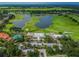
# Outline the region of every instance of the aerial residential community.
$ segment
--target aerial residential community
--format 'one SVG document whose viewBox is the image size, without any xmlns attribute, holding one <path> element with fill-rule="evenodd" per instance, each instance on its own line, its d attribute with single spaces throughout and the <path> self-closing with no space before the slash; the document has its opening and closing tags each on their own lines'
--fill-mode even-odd
<svg viewBox="0 0 79 59">
<path fill-rule="evenodd" d="M 64 2 L 64 4 L 61 2 L 58 3 L 54 2 L 42 3 L 44 2 L 38 3 L 33 2 L 23 3 L 13 3 L 9 2 L 11 3 L 0 3 L 0 57 L 78 57 L 79 55 L 79 3 L 75 2 L 71 3 L 72 2 Z"/>
</svg>

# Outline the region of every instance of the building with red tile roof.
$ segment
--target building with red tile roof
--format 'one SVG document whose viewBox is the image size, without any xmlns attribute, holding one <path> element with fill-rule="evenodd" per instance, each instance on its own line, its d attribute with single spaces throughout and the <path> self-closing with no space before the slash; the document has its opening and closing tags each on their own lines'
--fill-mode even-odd
<svg viewBox="0 0 79 59">
<path fill-rule="evenodd" d="M 11 38 L 8 34 L 1 32 L 0 33 L 0 38 L 5 40 L 10 41 L 11 39 Z"/>
</svg>

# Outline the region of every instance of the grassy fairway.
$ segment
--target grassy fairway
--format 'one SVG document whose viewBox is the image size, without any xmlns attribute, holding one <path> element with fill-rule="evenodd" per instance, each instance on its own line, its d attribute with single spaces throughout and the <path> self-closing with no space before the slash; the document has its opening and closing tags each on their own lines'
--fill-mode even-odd
<svg viewBox="0 0 79 59">
<path fill-rule="evenodd" d="M 53 23 L 50 27 L 45 30 L 49 30 L 51 32 L 65 32 L 63 31 L 67 32 L 71 32 L 71 34 L 69 35 L 71 35 L 73 39 L 78 40 L 79 38 L 79 25 L 74 22 L 70 19 L 66 17 L 62 16 L 54 16 Z M 77 16 L 77 18 L 78 18 L 78 17 Z"/>
<path fill-rule="evenodd" d="M 9 19 L 9 22 L 11 22 L 11 24 L 8 23 L 8 25 L 7 23 L 3 30 L 4 31 L 10 33 L 11 33 L 10 30 L 11 26 L 12 27 L 16 25 L 12 24 L 12 22 L 18 20 L 16 21 L 22 20 L 24 16 L 19 14 L 16 14 L 14 19 Z"/>
<path fill-rule="evenodd" d="M 28 23 L 26 23 L 23 29 L 24 29 L 26 32 L 28 28 L 28 32 L 29 31 L 32 32 L 30 31 L 34 32 L 38 30 L 39 29 L 35 26 L 36 22 L 40 21 L 39 20 L 38 17 L 34 16 L 32 16 L 29 22 L 28 20 Z"/>
<path fill-rule="evenodd" d="M 10 28 L 14 26 L 13 24 L 7 24 L 5 28 L 2 30 L 9 33 L 11 33 L 10 30 Z"/>
<path fill-rule="evenodd" d="M 18 20 L 16 21 L 18 21 L 23 19 L 24 17 L 24 15 L 19 14 L 15 14 L 15 18 L 8 21 L 11 22 Z"/>
<path fill-rule="evenodd" d="M 39 19 L 44 16 L 38 16 L 32 15 L 31 20 L 26 23 L 23 29 L 24 31 L 35 32 L 57 32 L 55 33 L 64 32 L 72 32 L 70 34 L 74 40 L 79 40 L 79 25 L 77 24 L 73 21 L 72 20 L 72 19 L 67 18 L 69 17 L 65 17 L 62 15 L 63 16 L 54 15 L 50 15 L 54 18 L 52 18 L 52 23 L 54 24 L 50 25 L 51 26 L 45 29 L 41 29 L 35 26 L 36 23 L 39 22 Z M 15 18 L 16 19 L 12 19 L 8 22 L 12 22 L 16 20 L 22 20 L 23 19 L 23 15 L 17 14 Z M 3 30 L 3 31 L 10 32 L 10 28 L 14 26 L 13 24 L 6 24 L 6 26 Z M 78 15 L 79 16 L 78 14 L 69 14 L 69 16 L 71 16 L 77 19 L 79 19 Z"/>
<path fill-rule="evenodd" d="M 72 32 L 70 34 L 74 40 L 78 40 L 79 38 L 79 32 L 78 28 L 79 30 L 79 25 L 77 24 L 73 21 L 67 17 L 62 16 L 64 15 L 60 16 L 56 15 L 52 15 L 53 19 L 52 20 L 53 24 L 49 27 L 45 29 L 41 29 L 35 26 L 35 25 L 39 20 L 40 17 L 34 16 L 32 16 L 31 20 L 27 23 L 23 29 L 25 30 L 28 29 L 28 31 L 35 32 L 57 32 L 55 33 L 64 32 Z M 74 15 L 76 14 L 72 15 L 77 18 L 78 20 L 79 18 L 78 16 L 76 16 Z"/>
</svg>

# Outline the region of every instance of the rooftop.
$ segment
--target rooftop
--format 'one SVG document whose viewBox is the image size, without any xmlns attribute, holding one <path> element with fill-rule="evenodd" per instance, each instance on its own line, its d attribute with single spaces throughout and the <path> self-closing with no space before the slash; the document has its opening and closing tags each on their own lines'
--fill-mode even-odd
<svg viewBox="0 0 79 59">
<path fill-rule="evenodd" d="M 0 38 L 8 41 L 12 39 L 11 38 L 8 34 L 1 32 L 0 33 Z"/>
</svg>

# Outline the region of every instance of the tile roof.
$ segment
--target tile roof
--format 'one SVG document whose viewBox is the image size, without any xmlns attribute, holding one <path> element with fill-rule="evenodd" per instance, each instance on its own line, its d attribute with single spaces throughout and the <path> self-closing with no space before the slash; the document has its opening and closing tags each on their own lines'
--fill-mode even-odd
<svg viewBox="0 0 79 59">
<path fill-rule="evenodd" d="M 12 39 L 11 38 L 8 34 L 1 32 L 0 33 L 0 38 L 8 41 Z"/>
</svg>

